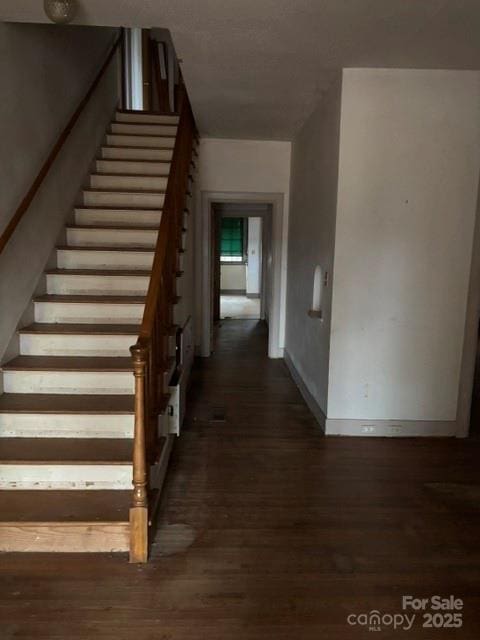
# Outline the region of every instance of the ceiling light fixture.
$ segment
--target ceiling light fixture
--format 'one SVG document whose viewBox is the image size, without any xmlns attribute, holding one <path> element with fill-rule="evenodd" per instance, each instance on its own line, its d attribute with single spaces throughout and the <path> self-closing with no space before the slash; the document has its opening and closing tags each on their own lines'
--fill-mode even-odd
<svg viewBox="0 0 480 640">
<path fill-rule="evenodd" d="M 72 21 L 75 15 L 77 8 L 77 4 L 76 0 L 44 0 L 44 9 L 46 14 L 51 21 L 58 24 L 66 24 Z"/>
</svg>

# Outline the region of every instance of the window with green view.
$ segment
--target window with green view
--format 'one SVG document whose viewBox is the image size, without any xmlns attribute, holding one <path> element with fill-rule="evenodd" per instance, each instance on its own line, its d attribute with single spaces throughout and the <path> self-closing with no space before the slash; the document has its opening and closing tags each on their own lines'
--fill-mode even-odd
<svg viewBox="0 0 480 640">
<path fill-rule="evenodd" d="M 223 217 L 221 220 L 220 255 L 222 261 L 231 262 L 243 262 L 245 258 L 244 243 L 244 235 L 245 231 L 243 218 Z"/>
</svg>

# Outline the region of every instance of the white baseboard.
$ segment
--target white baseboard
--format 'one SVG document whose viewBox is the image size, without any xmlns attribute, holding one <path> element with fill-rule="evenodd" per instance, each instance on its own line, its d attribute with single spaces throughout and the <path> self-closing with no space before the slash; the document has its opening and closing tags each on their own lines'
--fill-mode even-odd
<svg viewBox="0 0 480 640">
<path fill-rule="evenodd" d="M 376 437 L 455 437 L 457 434 L 457 428 L 456 421 L 426 421 L 384 420 L 333 419 L 327 418 L 325 428 L 325 435 L 347 436 Z"/>
<path fill-rule="evenodd" d="M 289 354 L 285 349 L 284 359 L 292 377 L 300 391 L 307 405 L 327 436 L 381 437 L 458 437 L 456 421 L 426 421 L 404 420 L 332 419 L 326 417 L 315 399 L 307 388 L 301 376 L 293 363 Z"/>
<path fill-rule="evenodd" d="M 326 419 L 325 415 L 317 402 L 306 386 L 301 376 L 292 361 L 291 358 L 286 349 L 283 349 L 283 356 L 288 369 L 304 400 L 310 410 L 322 429 L 325 430 L 325 425 Z"/>
</svg>

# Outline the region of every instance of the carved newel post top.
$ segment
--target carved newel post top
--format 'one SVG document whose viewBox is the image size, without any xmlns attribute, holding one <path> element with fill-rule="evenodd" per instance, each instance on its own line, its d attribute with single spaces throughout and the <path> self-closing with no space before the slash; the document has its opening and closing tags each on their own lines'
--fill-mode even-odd
<svg viewBox="0 0 480 640">
<path fill-rule="evenodd" d="M 130 352 L 132 356 L 135 372 L 140 371 L 144 368 L 147 361 L 147 347 L 137 342 L 137 343 L 130 348 Z"/>
</svg>

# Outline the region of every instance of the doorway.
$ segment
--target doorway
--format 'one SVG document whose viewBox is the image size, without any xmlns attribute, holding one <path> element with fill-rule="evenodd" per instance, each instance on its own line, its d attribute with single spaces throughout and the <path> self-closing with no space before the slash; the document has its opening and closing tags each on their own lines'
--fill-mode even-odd
<svg viewBox="0 0 480 640">
<path fill-rule="evenodd" d="M 268 253 L 265 248 L 267 242 L 271 213 L 271 206 L 267 204 L 243 203 L 212 203 L 212 210 L 212 241 L 213 275 L 212 291 L 213 303 L 213 321 L 228 320 L 266 320 L 265 294 L 267 289 L 266 257 Z"/>
<path fill-rule="evenodd" d="M 123 91 L 121 105 L 123 109 L 138 111 L 158 111 L 166 114 L 175 112 L 178 98 L 177 90 L 181 74 L 178 60 L 170 33 L 167 29 L 155 28 L 144 29 L 138 28 L 124 28 L 122 47 L 122 67 L 121 71 L 123 79 L 122 86 Z"/>
<path fill-rule="evenodd" d="M 234 205 L 248 205 L 256 207 L 250 211 L 254 217 L 262 216 L 262 268 L 263 286 L 260 299 L 260 318 L 265 320 L 268 330 L 268 357 L 273 358 L 283 358 L 284 303 L 284 272 L 283 268 L 284 198 L 283 194 L 273 193 L 224 192 L 202 191 L 202 215 L 197 217 L 200 225 L 198 232 L 199 268 L 202 274 L 202 286 L 198 290 L 197 305 L 200 315 L 200 356 L 207 357 L 212 353 L 214 332 L 214 317 L 216 300 L 214 279 L 220 277 L 215 254 L 217 228 L 213 205 L 221 204 Z"/>
<path fill-rule="evenodd" d="M 198 232 L 199 264 L 202 274 L 202 287 L 198 291 L 197 303 L 201 318 L 200 355 L 207 357 L 212 353 L 213 345 L 215 319 L 220 319 L 220 301 L 221 275 L 219 251 L 220 216 L 219 211 L 235 217 L 261 218 L 261 273 L 259 318 L 265 321 L 268 332 L 268 357 L 273 358 L 283 357 L 283 344 L 281 344 L 283 333 L 283 319 L 282 312 L 284 301 L 282 270 L 283 242 L 283 194 L 267 193 L 202 192 L 202 216 L 196 219 L 201 220 L 201 228 Z"/>
</svg>

